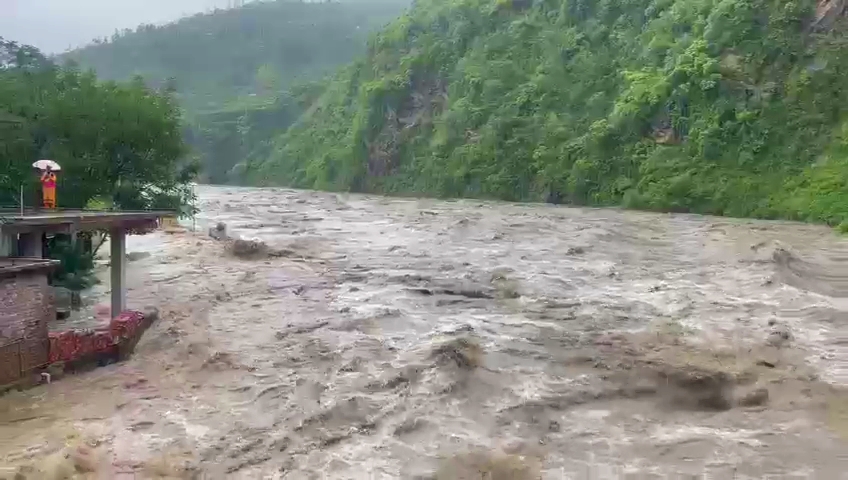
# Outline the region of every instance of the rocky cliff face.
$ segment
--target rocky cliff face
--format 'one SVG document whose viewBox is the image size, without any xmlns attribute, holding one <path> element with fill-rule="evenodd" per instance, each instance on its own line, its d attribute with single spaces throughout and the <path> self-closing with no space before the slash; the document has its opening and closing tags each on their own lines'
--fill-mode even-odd
<svg viewBox="0 0 848 480">
<path fill-rule="evenodd" d="M 848 1 L 844 0 L 819 0 L 817 3 L 814 24 L 814 28 L 821 30 L 827 30 L 833 27 L 839 18 L 845 16 L 848 11 Z"/>
</svg>

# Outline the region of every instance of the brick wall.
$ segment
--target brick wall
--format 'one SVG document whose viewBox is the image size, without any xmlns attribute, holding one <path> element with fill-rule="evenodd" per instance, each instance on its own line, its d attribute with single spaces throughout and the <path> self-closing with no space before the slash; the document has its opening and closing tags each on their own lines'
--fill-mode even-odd
<svg viewBox="0 0 848 480">
<path fill-rule="evenodd" d="M 26 372 L 47 362 L 48 334 L 48 323 L 55 314 L 55 308 L 50 287 L 47 282 L 47 276 L 44 271 L 18 272 L 15 276 L 0 277 L 0 384 L 11 382 L 16 370 Z"/>
</svg>

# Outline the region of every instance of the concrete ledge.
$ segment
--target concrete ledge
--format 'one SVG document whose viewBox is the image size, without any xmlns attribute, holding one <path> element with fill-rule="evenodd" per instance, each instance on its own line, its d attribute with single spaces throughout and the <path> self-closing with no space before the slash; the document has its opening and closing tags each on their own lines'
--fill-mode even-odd
<svg viewBox="0 0 848 480">
<path fill-rule="evenodd" d="M 5 277 L 14 276 L 20 273 L 29 272 L 47 272 L 58 267 L 61 262 L 56 260 L 26 257 L 0 257 L 0 277 Z"/>
<path fill-rule="evenodd" d="M 19 212 L 21 211 L 0 210 L 0 227 L 4 232 L 19 233 L 34 231 L 68 232 L 73 231 L 102 230 L 118 227 L 130 229 L 147 229 L 156 227 L 160 219 L 177 216 L 177 212 L 171 211 L 104 211 L 82 210 L 38 210 Z"/>
</svg>

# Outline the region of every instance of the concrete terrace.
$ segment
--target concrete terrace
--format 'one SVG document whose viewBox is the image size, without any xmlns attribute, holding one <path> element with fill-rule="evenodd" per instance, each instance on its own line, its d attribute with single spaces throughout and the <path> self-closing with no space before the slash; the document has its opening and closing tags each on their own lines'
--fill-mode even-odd
<svg viewBox="0 0 848 480">
<path fill-rule="evenodd" d="M 34 271 L 49 270 L 56 267 L 61 263 L 57 260 L 53 260 L 37 258 L 11 257 L 0 257 L 0 277 L 8 276 L 30 271 Z"/>
<path fill-rule="evenodd" d="M 108 231 L 110 236 L 110 263 L 111 313 L 114 318 L 126 308 L 126 234 L 132 232 L 146 232 L 158 227 L 161 219 L 178 216 L 176 211 L 131 211 L 109 210 L 78 210 L 60 209 L 54 210 L 32 209 L 0 209 L 0 257 L 6 262 L 16 262 L 11 258 L 18 257 L 20 262 L 18 268 L 24 268 L 25 259 L 37 260 L 42 258 L 44 235 L 62 233 L 74 236 L 77 232 L 94 231 Z"/>
<path fill-rule="evenodd" d="M 5 232 L 27 233 L 34 230 L 52 233 L 71 233 L 75 231 L 107 230 L 117 226 L 132 228 L 157 227 L 159 219 L 177 215 L 172 211 L 128 211 L 106 210 L 50 210 L 26 209 L 22 212 L 18 209 L 0 209 L 0 228 Z"/>
</svg>

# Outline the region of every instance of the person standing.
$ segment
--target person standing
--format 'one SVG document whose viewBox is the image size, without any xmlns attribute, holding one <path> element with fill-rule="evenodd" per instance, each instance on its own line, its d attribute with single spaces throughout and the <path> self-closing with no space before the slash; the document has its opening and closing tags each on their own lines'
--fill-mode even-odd
<svg viewBox="0 0 848 480">
<path fill-rule="evenodd" d="M 41 175 L 42 191 L 43 207 L 46 209 L 56 209 L 56 176 L 50 166 L 47 166 Z"/>
</svg>

